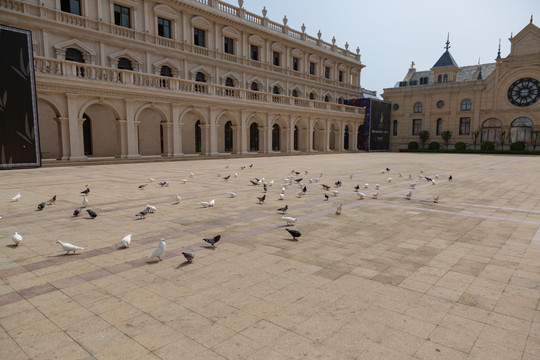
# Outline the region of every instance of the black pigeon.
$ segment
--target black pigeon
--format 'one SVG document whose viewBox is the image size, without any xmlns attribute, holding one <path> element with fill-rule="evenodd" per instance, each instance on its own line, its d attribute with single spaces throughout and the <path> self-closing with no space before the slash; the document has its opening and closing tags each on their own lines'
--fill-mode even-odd
<svg viewBox="0 0 540 360">
<path fill-rule="evenodd" d="M 321 184 L 321 185 L 324 189 L 328 191 L 329 189 L 330 191 L 330 186 L 329 185 Z"/>
<path fill-rule="evenodd" d="M 390 168 L 387 167 L 386 170 L 386 172 L 390 172 Z"/>
<path fill-rule="evenodd" d="M 342 185 L 341 180 L 340 182 L 339 180 L 335 182 L 335 187 L 340 187 Z"/>
<path fill-rule="evenodd" d="M 248 167 L 252 168 L 253 166 L 253 164 L 249 164 L 251 165 Z"/>
<path fill-rule="evenodd" d="M 360 188 L 360 185 L 358 185 L 354 187 L 355 191 L 358 192 Z"/>
<path fill-rule="evenodd" d="M 328 194 L 324 194 L 325 198 L 325 202 L 326 201 L 329 199 L 329 195 Z"/>
<path fill-rule="evenodd" d="M 453 178 L 451 174 L 448 179 L 448 181 L 452 181 Z"/>
<path fill-rule="evenodd" d="M 303 179 L 304 178 L 300 178 L 293 180 L 298 183 L 300 183 Z"/>
<path fill-rule="evenodd" d="M 216 247 L 215 244 L 220 240 L 221 236 L 220 234 L 210 238 L 203 238 L 204 241 L 208 243 L 214 248 Z"/>
<path fill-rule="evenodd" d="M 56 200 L 56 195 L 54 195 L 51 199 L 47 201 L 47 204 L 50 205 L 54 205 Z"/>
<path fill-rule="evenodd" d="M 192 263 L 193 260 L 195 256 L 196 255 L 192 252 L 182 252 L 182 253 L 186 259 L 189 263 Z"/>
<path fill-rule="evenodd" d="M 231 175 L 228 175 L 223 178 L 226 182 L 230 177 Z"/>
<path fill-rule="evenodd" d="M 294 173 L 297 175 L 300 175 L 300 172 L 295 171 Z"/>
<path fill-rule="evenodd" d="M 145 218 L 145 216 L 149 213 L 150 209 L 150 208 L 146 207 L 148 208 L 146 208 L 135 215 L 136 216 L 140 216 L 141 218 Z"/>
<path fill-rule="evenodd" d="M 163 182 L 158 182 L 158 185 L 162 186 L 160 187 L 168 186 L 169 184 L 169 182 L 167 181 L 161 181 Z"/>
<path fill-rule="evenodd" d="M 305 194 L 307 191 L 307 186 L 304 186 L 302 190 L 303 193 Z"/>
<path fill-rule="evenodd" d="M 283 213 L 281 214 L 285 214 L 288 209 L 288 205 L 285 205 L 285 206 L 278 209 L 277 210 L 277 211 Z"/>
<path fill-rule="evenodd" d="M 241 166 L 241 170 L 244 170 L 245 168 L 245 166 Z"/>
<path fill-rule="evenodd" d="M 265 184 L 263 184 L 263 188 L 264 192 L 267 192 L 267 185 Z"/>
<path fill-rule="evenodd" d="M 88 209 L 87 210 L 87 211 L 89 215 L 91 218 L 95 218 L 97 217 L 97 213 L 92 210 Z"/>
<path fill-rule="evenodd" d="M 295 241 L 299 241 L 298 240 L 297 238 L 301 236 L 301 234 L 298 230 L 290 229 L 287 228 L 284 230 L 288 231 L 291 236 L 293 236 L 293 238 Z"/>
<path fill-rule="evenodd" d="M 86 189 L 83 191 L 81 191 L 81 194 L 87 195 L 90 191 L 90 188 L 89 190 L 88 185 L 86 185 Z"/>
<path fill-rule="evenodd" d="M 145 186 L 146 188 L 147 184 L 142 184 L 137 187 L 140 189 L 144 189 Z"/>
<path fill-rule="evenodd" d="M 423 177 L 428 181 L 432 181 L 432 179 L 426 176 Z"/>
<path fill-rule="evenodd" d="M 258 182 L 253 180 L 250 180 L 250 182 L 254 185 L 258 185 Z"/>
<path fill-rule="evenodd" d="M 308 171 L 307 170 L 304 171 L 305 173 L 306 176 L 308 173 Z"/>
<path fill-rule="evenodd" d="M 259 202 L 259 204 L 264 203 L 266 196 L 266 195 L 261 196 L 263 197 L 257 197 L 257 198 Z"/>
<path fill-rule="evenodd" d="M 37 210 L 43 210 L 46 205 L 46 202 L 41 202 L 43 203 L 38 204 L 37 208 L 39 209 Z"/>
<path fill-rule="evenodd" d="M 75 209 L 73 213 L 73 216 L 78 216 L 81 212 L 84 207 L 80 207 L 76 209 Z"/>
</svg>

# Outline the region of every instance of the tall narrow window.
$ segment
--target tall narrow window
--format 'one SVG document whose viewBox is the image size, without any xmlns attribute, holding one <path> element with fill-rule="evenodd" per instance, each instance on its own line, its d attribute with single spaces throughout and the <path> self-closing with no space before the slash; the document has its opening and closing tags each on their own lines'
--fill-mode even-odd
<svg viewBox="0 0 540 360">
<path fill-rule="evenodd" d="M 311 62 L 310 61 L 309 68 L 309 72 L 311 75 L 315 75 L 315 63 Z"/>
<path fill-rule="evenodd" d="M 441 134 L 442 126 L 442 119 L 440 118 L 438 118 L 436 124 L 436 135 L 440 135 Z"/>
<path fill-rule="evenodd" d="M 250 126 L 250 151 L 259 151 L 259 127 L 257 123 L 252 123 Z"/>
<path fill-rule="evenodd" d="M 204 83 L 206 82 L 206 78 L 205 74 L 201 72 L 197 72 L 195 77 L 195 81 L 197 82 Z M 199 84 L 195 85 L 195 91 L 200 92 L 206 92 L 206 86 L 204 85 L 197 85 Z"/>
<path fill-rule="evenodd" d="M 194 28 L 194 45 L 205 47 L 205 30 L 200 29 L 198 28 Z"/>
<path fill-rule="evenodd" d="M 61 11 L 66 12 L 77 15 L 81 16 L 81 11 L 80 0 L 61 0 Z"/>
<path fill-rule="evenodd" d="M 275 51 L 273 53 L 273 65 L 276 66 L 280 66 L 280 53 Z"/>
<path fill-rule="evenodd" d="M 531 142 L 531 138 L 533 127 L 533 122 L 528 118 L 524 117 L 520 117 L 511 122 L 510 138 L 512 142 L 521 141 L 528 143 Z"/>
<path fill-rule="evenodd" d="M 259 89 L 258 84 L 256 82 L 252 82 L 251 85 L 251 90 L 254 91 L 258 91 Z"/>
<path fill-rule="evenodd" d="M 421 124 L 422 120 L 420 119 L 413 119 L 412 135 L 419 135 L 419 134 L 421 130 Z"/>
<path fill-rule="evenodd" d="M 251 46 L 250 44 L 250 59 L 252 60 L 259 61 L 259 50 L 258 46 L 252 44 Z"/>
<path fill-rule="evenodd" d="M 327 95 L 325 95 L 324 100 L 324 102 L 329 102 L 329 96 Z"/>
<path fill-rule="evenodd" d="M 470 133 L 470 117 L 461 117 L 460 120 L 459 135 L 469 135 Z"/>
<path fill-rule="evenodd" d="M 326 66 L 325 69 L 325 78 L 328 79 L 330 78 L 330 67 Z"/>
<path fill-rule="evenodd" d="M 234 54 L 234 41 L 232 38 L 224 37 L 224 52 L 230 54 Z"/>
<path fill-rule="evenodd" d="M 158 17 L 158 34 L 159 36 L 167 38 L 171 38 L 171 24 L 170 20 L 164 19 L 160 17 Z"/>
<path fill-rule="evenodd" d="M 114 19 L 115 25 L 122 26 L 122 27 L 131 28 L 130 17 L 130 8 L 115 4 L 114 7 Z"/>
<path fill-rule="evenodd" d="M 442 83 L 442 75 L 438 75 L 438 76 L 437 80 L 438 78 L 437 82 L 439 83 Z"/>
<path fill-rule="evenodd" d="M 393 120 L 393 124 L 392 133 L 393 136 L 397 136 L 398 130 L 398 122 L 397 120 Z"/>
<path fill-rule="evenodd" d="M 338 73 L 338 80 L 339 82 L 343 82 L 343 71 L 340 70 Z"/>
<path fill-rule="evenodd" d="M 314 100 L 315 98 L 315 96 L 313 92 L 312 91 L 309 95 L 309 99 Z"/>
<path fill-rule="evenodd" d="M 292 60 L 292 66 L 294 71 L 298 71 L 299 69 L 299 59 L 297 57 L 293 57 Z"/>
<path fill-rule="evenodd" d="M 444 74 L 443 79 L 443 83 L 447 83 L 448 81 L 448 75 L 446 74 Z"/>
<path fill-rule="evenodd" d="M 228 152 L 232 152 L 233 150 L 233 132 L 232 123 L 231 121 L 227 121 L 224 128 L 225 146 L 225 151 Z"/>
<path fill-rule="evenodd" d="M 197 120 L 196 124 L 195 122 L 195 152 L 201 152 L 202 150 L 202 139 L 201 124 L 200 120 Z"/>
<path fill-rule="evenodd" d="M 274 86 L 273 89 L 273 94 L 280 94 L 280 88 L 278 86 Z"/>
<path fill-rule="evenodd" d="M 292 96 L 294 97 L 298 97 L 298 91 L 295 89 L 293 89 L 292 92 Z"/>
</svg>

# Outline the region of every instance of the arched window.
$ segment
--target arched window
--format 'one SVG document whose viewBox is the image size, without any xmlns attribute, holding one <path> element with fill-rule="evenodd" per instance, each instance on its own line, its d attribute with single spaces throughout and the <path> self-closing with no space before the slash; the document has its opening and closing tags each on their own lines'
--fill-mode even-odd
<svg viewBox="0 0 540 360">
<path fill-rule="evenodd" d="M 292 92 L 292 96 L 294 97 L 298 97 L 298 93 L 296 89 L 293 89 Z"/>
<path fill-rule="evenodd" d="M 280 129 L 278 125 L 276 124 L 274 124 L 272 128 L 272 150 L 275 151 L 279 151 L 280 149 L 279 142 L 280 144 Z"/>
<path fill-rule="evenodd" d="M 253 91 L 257 91 L 259 90 L 258 85 L 256 82 L 252 82 L 251 85 L 251 90 Z"/>
<path fill-rule="evenodd" d="M 346 124 L 344 131 L 344 149 L 347 150 L 349 149 L 349 129 L 347 125 Z"/>
<path fill-rule="evenodd" d="M 196 74 L 195 81 L 200 82 L 204 82 L 204 83 L 206 82 L 206 78 L 205 74 L 201 72 L 197 72 Z"/>
<path fill-rule="evenodd" d="M 259 151 L 259 129 L 258 124 L 254 122 L 250 126 L 250 151 Z"/>
<path fill-rule="evenodd" d="M 234 87 L 234 81 L 231 77 L 227 77 L 225 81 L 225 86 L 232 87 Z"/>
<path fill-rule="evenodd" d="M 132 64 L 131 60 L 128 59 L 124 57 L 122 57 L 118 59 L 118 69 L 131 70 L 133 70 Z"/>
<path fill-rule="evenodd" d="M 416 102 L 413 107 L 413 112 L 416 113 L 422 113 L 423 109 L 422 103 L 420 102 Z"/>
<path fill-rule="evenodd" d="M 495 118 L 490 118 L 485 121 L 482 125 L 481 142 L 495 142 L 498 140 L 501 130 L 502 124 L 500 120 Z"/>
<path fill-rule="evenodd" d="M 442 75 L 438 75 L 437 81 L 438 83 L 442 83 Z"/>
<path fill-rule="evenodd" d="M 69 61 L 79 62 L 80 63 L 84 63 L 83 53 L 77 49 L 73 48 L 67 48 L 66 50 L 65 59 Z"/>
<path fill-rule="evenodd" d="M 440 135 L 441 134 L 442 126 L 442 119 L 440 118 L 438 118 L 436 124 L 436 135 Z"/>
<path fill-rule="evenodd" d="M 393 120 L 393 124 L 392 133 L 393 136 L 397 136 L 398 128 L 398 122 L 397 120 Z"/>
<path fill-rule="evenodd" d="M 299 150 L 298 143 L 298 128 L 295 124 L 294 130 L 293 141 L 293 149 L 295 150 Z"/>
<path fill-rule="evenodd" d="M 448 81 L 448 75 L 446 74 L 444 74 L 443 81 L 445 83 L 449 82 Z"/>
<path fill-rule="evenodd" d="M 197 120 L 196 124 L 195 122 L 195 151 L 197 152 L 201 152 L 202 150 L 202 145 L 201 147 L 202 142 L 201 139 L 202 137 L 200 124 L 201 124 L 200 120 Z"/>
<path fill-rule="evenodd" d="M 232 123 L 231 121 L 227 121 L 224 128 L 225 146 L 225 152 L 232 152 L 233 150 L 233 134 Z"/>
<path fill-rule="evenodd" d="M 83 117 L 85 119 L 83 122 L 83 137 L 84 155 L 92 155 L 93 153 L 92 140 L 92 134 L 91 121 L 88 115 L 84 114 Z"/>
<path fill-rule="evenodd" d="M 273 94 L 280 94 L 280 88 L 278 86 L 274 86 L 273 89 Z"/>
<path fill-rule="evenodd" d="M 161 66 L 160 74 L 161 76 L 172 77 L 172 72 L 171 68 L 165 65 Z"/>
<path fill-rule="evenodd" d="M 341 97 L 339 98 L 338 99 L 338 104 L 343 104 L 344 103 L 344 99 Z"/>
<path fill-rule="evenodd" d="M 524 117 L 520 117 L 516 119 L 511 123 L 510 140 L 512 142 L 520 141 L 527 142 L 531 142 L 531 134 L 533 123 L 529 118 Z"/>
<path fill-rule="evenodd" d="M 327 95 L 325 95 L 324 100 L 324 102 L 329 102 L 329 96 Z"/>
<path fill-rule="evenodd" d="M 309 99 L 314 100 L 315 98 L 315 96 L 313 92 L 312 91 L 309 95 Z"/>
<path fill-rule="evenodd" d="M 471 100 L 467 99 L 466 99 L 462 101 L 461 104 L 460 110 L 463 111 L 471 111 L 472 105 L 472 104 Z"/>
</svg>

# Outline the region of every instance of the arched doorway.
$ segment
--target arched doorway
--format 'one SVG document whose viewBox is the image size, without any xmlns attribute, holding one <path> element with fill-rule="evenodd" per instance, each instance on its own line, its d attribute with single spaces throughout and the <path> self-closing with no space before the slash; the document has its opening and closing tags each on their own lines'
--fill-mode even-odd
<svg viewBox="0 0 540 360">
<path fill-rule="evenodd" d="M 83 117 L 85 119 L 82 124 L 83 128 L 83 137 L 84 151 L 84 155 L 93 155 L 92 142 L 92 136 L 91 121 L 88 115 L 84 114 Z"/>
<path fill-rule="evenodd" d="M 227 121 L 224 128 L 224 138 L 225 144 L 224 148 L 225 152 L 232 152 L 233 150 L 233 132 L 232 123 L 231 121 Z"/>
<path fill-rule="evenodd" d="M 333 123 L 332 123 L 330 128 L 329 135 L 329 149 L 331 150 L 335 150 L 335 128 Z"/>
<path fill-rule="evenodd" d="M 258 124 L 254 122 L 250 126 L 250 151 L 259 151 L 259 128 Z"/>
<path fill-rule="evenodd" d="M 160 126 L 160 148 L 162 155 L 164 151 L 164 134 L 163 123 L 161 123 Z"/>
<path fill-rule="evenodd" d="M 195 152 L 199 153 L 201 152 L 202 144 L 201 138 L 202 138 L 201 132 L 201 128 L 200 124 L 201 124 L 200 120 L 197 120 L 195 124 Z"/>
<path fill-rule="evenodd" d="M 521 141 L 527 143 L 531 142 L 531 135 L 533 123 L 529 118 L 523 117 L 519 117 L 514 120 L 511 124 L 510 137 L 510 141 L 513 142 Z"/>
<path fill-rule="evenodd" d="M 280 129 L 279 125 L 275 124 L 274 124 L 272 128 L 272 150 L 275 151 L 279 151 L 280 149 Z"/>
<path fill-rule="evenodd" d="M 293 142 L 293 148 L 296 152 L 297 151 L 299 150 L 298 137 L 299 131 L 297 126 L 294 127 Z"/>
<path fill-rule="evenodd" d="M 349 149 L 349 129 L 347 125 L 345 126 L 344 135 L 344 149 L 347 150 Z"/>
</svg>

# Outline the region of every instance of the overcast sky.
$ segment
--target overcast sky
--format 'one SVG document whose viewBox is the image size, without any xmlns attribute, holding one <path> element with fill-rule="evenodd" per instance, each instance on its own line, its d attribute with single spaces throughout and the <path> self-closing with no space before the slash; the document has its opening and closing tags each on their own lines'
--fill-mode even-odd
<svg viewBox="0 0 540 360">
<path fill-rule="evenodd" d="M 360 47 L 361 61 L 366 67 L 362 70 L 361 81 L 362 87 L 377 91 L 379 97 L 384 88 L 392 87 L 404 78 L 413 60 L 417 70 L 429 70 L 443 53 L 448 33 L 450 34 L 450 52 L 459 66 L 474 65 L 479 62 L 484 63 L 495 62 L 499 40 L 501 38 L 501 57 L 507 56 L 510 50 L 510 40 L 511 32 L 515 35 L 528 24 L 532 14 L 534 24 L 540 27 L 540 0 L 393 0 L 244 0 L 244 8 L 248 11 L 260 15 L 264 5 L 268 11 L 267 16 L 270 20 L 281 23 L 284 15 L 288 16 L 288 26 L 299 31 L 304 22 L 308 35 L 316 37 L 317 31 L 321 30 L 323 40 L 330 43 L 333 36 L 337 37 L 336 45 L 343 48 L 346 41 L 350 45 L 349 50 L 355 52 L 356 48 Z M 231 4 L 237 6 L 237 0 L 226 0 Z"/>
</svg>

